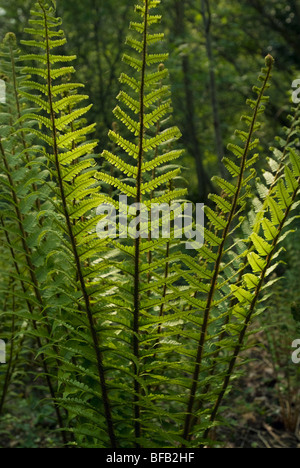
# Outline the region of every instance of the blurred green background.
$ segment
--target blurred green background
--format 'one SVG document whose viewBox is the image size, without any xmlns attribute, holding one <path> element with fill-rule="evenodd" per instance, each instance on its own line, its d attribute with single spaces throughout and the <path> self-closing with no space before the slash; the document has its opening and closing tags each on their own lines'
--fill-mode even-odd
<svg viewBox="0 0 300 468">
<path fill-rule="evenodd" d="M 251 88 L 256 82 L 257 73 L 264 64 L 264 57 L 270 52 L 276 60 L 271 93 L 271 102 L 267 110 L 266 122 L 260 134 L 263 153 L 268 151 L 268 147 L 274 144 L 274 138 L 286 122 L 292 81 L 300 76 L 300 0 L 162 0 L 160 11 L 163 15 L 166 49 L 170 51 L 168 65 L 173 93 L 174 119 L 184 135 L 181 142 L 186 151 L 183 164 L 187 169 L 185 175 L 188 181 L 191 200 L 205 200 L 209 191 L 214 190 L 210 180 L 211 176 L 224 171 L 220 161 L 244 111 L 246 98 L 251 96 Z M 114 123 L 112 111 L 115 106 L 119 85 L 118 79 L 122 68 L 122 54 L 126 49 L 125 40 L 135 0 L 57 0 L 58 15 L 63 18 L 63 27 L 69 40 L 65 52 L 77 55 L 77 79 L 84 84 L 93 104 L 90 119 L 97 122 L 97 135 L 100 152 L 107 144 L 107 133 Z M 0 39 L 9 31 L 14 31 L 21 40 L 30 14 L 31 0 L 0 0 Z"/>
</svg>

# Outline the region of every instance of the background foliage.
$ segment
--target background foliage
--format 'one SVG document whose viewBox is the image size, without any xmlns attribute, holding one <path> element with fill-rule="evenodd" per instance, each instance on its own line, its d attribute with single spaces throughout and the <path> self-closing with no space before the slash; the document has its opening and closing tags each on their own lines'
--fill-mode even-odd
<svg viewBox="0 0 300 468">
<path fill-rule="evenodd" d="M 287 97 L 290 93 L 292 80 L 297 78 L 300 66 L 298 47 L 300 36 L 300 8 L 298 0 L 285 2 L 276 0 L 227 1 L 215 0 L 210 2 L 211 18 L 210 33 L 211 37 L 222 145 L 224 149 L 236 128 L 249 90 L 249 84 L 254 82 L 263 57 L 270 53 L 276 60 L 276 71 L 271 92 L 271 103 L 267 110 L 267 123 L 262 130 L 265 148 L 286 121 L 288 106 Z M 167 64 L 172 85 L 175 122 L 183 133 L 182 143 L 186 150 L 186 166 L 190 169 L 186 176 L 191 184 L 190 195 L 205 197 L 210 189 L 210 176 L 215 175 L 218 162 L 211 99 L 211 92 L 205 28 L 201 14 L 204 2 L 200 0 L 165 0 L 161 7 L 166 44 L 165 48 L 170 51 L 170 58 Z M 97 122 L 97 134 L 101 150 L 107 146 L 107 134 L 114 120 L 112 110 L 115 106 L 115 97 L 120 86 L 118 80 L 122 66 L 121 58 L 126 48 L 125 41 L 127 27 L 132 16 L 134 3 L 126 0 L 95 0 L 77 1 L 57 0 L 57 13 L 64 18 L 64 29 L 68 39 L 66 53 L 77 55 L 76 67 L 78 80 L 83 83 L 93 105 L 89 118 L 91 122 Z M 0 39 L 11 29 L 21 39 L 30 14 L 31 0 L 1 0 L 0 21 Z"/>
</svg>

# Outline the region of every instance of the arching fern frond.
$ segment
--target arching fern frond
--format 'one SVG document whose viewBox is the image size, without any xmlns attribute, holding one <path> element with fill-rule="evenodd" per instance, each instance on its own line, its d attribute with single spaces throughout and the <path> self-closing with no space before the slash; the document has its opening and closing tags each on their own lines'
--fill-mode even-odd
<svg viewBox="0 0 300 468">
<path fill-rule="evenodd" d="M 6 91 L 6 103 L 1 105 L 2 116 L 0 144 L 0 166 L 3 177 L 3 184 L 0 196 L 2 205 L 1 212 L 0 228 L 4 237 L 7 249 L 10 255 L 10 261 L 14 272 L 13 276 L 20 289 L 19 298 L 23 298 L 28 310 L 19 315 L 18 319 L 23 318 L 27 324 L 27 336 L 33 335 L 36 339 L 40 350 L 45 342 L 49 342 L 49 337 L 51 333 L 51 321 L 39 278 L 38 266 L 35 261 L 39 251 L 39 244 L 37 240 L 43 229 L 39 221 L 39 213 L 47 196 L 47 190 L 41 191 L 47 173 L 37 170 L 37 164 L 43 165 L 43 158 L 37 156 L 38 148 L 32 145 L 33 136 L 29 125 L 26 129 L 21 128 L 19 122 L 28 105 L 21 99 L 19 94 L 24 78 L 19 76 L 20 70 L 19 63 L 19 50 L 17 49 L 15 36 L 10 32 L 5 38 L 0 52 L 1 68 L 5 73 L 7 82 Z M 41 355 L 42 363 L 48 388 L 55 404 L 55 409 L 60 429 L 65 428 L 61 410 L 55 402 L 56 392 L 56 387 L 51 377 L 51 364 L 45 360 L 45 356 Z M 64 444 L 68 441 L 63 430 L 62 432 Z M 13 323 L 15 327 L 17 318 L 13 316 Z M 5 386 L 9 383 L 6 379 Z"/>
<path fill-rule="evenodd" d="M 258 146 L 258 140 L 254 138 L 254 134 L 258 129 L 260 125 L 258 118 L 263 108 L 265 93 L 268 88 L 273 64 L 273 58 L 269 56 L 266 59 L 266 68 L 262 70 L 260 77 L 262 82 L 261 88 L 256 88 L 257 100 L 247 101 L 253 112 L 249 115 L 243 116 L 243 120 L 250 129 L 242 135 L 243 146 L 229 144 L 228 148 L 236 158 L 236 163 L 227 157 L 224 162 L 233 178 L 233 182 L 229 182 L 219 178 L 214 178 L 224 194 L 225 206 L 225 212 L 223 213 L 224 203 L 220 203 L 220 198 L 213 197 L 216 202 L 218 210 L 215 212 L 207 206 L 206 215 L 212 226 L 210 234 L 206 229 L 206 249 L 210 246 L 212 251 L 216 250 L 216 256 L 212 259 L 207 257 L 205 249 L 205 263 L 210 263 L 213 272 L 203 311 L 203 321 L 200 330 L 198 345 L 188 403 L 188 407 L 183 432 L 183 438 L 187 440 L 190 436 L 191 426 L 193 422 L 193 410 L 196 398 L 200 374 L 207 344 L 207 335 L 209 328 L 212 311 L 217 305 L 216 298 L 220 298 L 221 303 L 227 297 L 226 290 L 231 281 L 232 275 L 224 278 L 226 266 L 222 265 L 227 249 L 226 245 L 239 225 L 237 220 L 245 206 L 245 198 L 249 193 L 248 184 L 255 175 L 255 171 L 251 170 L 247 173 L 247 169 L 255 162 L 255 158 L 251 157 L 251 152 Z M 193 298 L 196 309 L 200 308 L 196 292 Z M 199 277 L 199 281 L 203 280 L 203 275 Z"/>
<path fill-rule="evenodd" d="M 24 115 L 23 119 L 34 119 L 38 122 L 47 138 L 41 138 L 48 143 L 48 149 L 45 153 L 54 183 L 55 181 L 56 206 L 60 213 L 57 229 L 60 230 L 62 219 L 65 225 L 61 238 L 64 253 L 73 256 L 67 260 L 72 269 L 69 274 L 70 288 L 64 292 L 65 300 L 64 309 L 76 314 L 80 324 L 82 313 L 86 314 L 83 322 L 89 331 L 88 341 L 92 343 L 91 366 L 95 370 L 98 377 L 99 392 L 102 396 L 103 413 L 99 418 L 99 430 L 104 431 L 105 426 L 112 447 L 116 445 L 110 405 L 97 323 L 96 305 L 93 299 L 93 287 L 86 278 L 87 258 L 84 263 L 81 258 L 82 250 L 77 241 L 76 225 L 83 217 L 88 219 L 90 211 L 100 203 L 102 199 L 97 199 L 96 181 L 92 167 L 96 164 L 91 154 L 97 143 L 85 141 L 93 126 L 81 127 L 81 119 L 92 106 L 78 107 L 78 104 L 87 97 L 77 94 L 78 85 L 74 84 L 70 87 L 64 82 L 58 83 L 58 79 L 63 78 L 75 71 L 72 66 L 61 66 L 74 60 L 74 56 L 66 57 L 51 52 L 65 43 L 64 35 L 60 29 L 61 20 L 55 17 L 53 8 L 48 6 L 44 1 L 40 0 L 32 12 L 34 19 L 30 19 L 31 28 L 28 32 L 35 37 L 26 45 L 39 49 L 42 53 L 30 54 L 22 57 L 23 61 L 39 61 L 39 69 L 32 65 L 24 67 L 24 73 L 42 78 L 43 88 L 29 85 L 33 81 L 27 80 L 28 89 L 24 95 L 40 106 L 40 112 L 33 115 Z M 100 239 L 89 252 L 89 269 L 98 249 L 104 250 Z M 84 231 L 87 238 L 91 234 L 88 228 Z M 78 345 L 73 358 L 81 351 Z M 35 93 L 40 89 L 44 90 L 42 94 Z M 69 404 L 66 398 L 65 405 Z M 69 305 L 66 298 L 69 297 Z"/>
</svg>

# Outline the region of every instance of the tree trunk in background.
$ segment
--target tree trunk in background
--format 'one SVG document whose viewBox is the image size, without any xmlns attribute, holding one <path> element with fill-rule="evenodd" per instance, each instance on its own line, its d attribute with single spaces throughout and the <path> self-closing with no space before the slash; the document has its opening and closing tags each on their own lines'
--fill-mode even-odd
<svg viewBox="0 0 300 468">
<path fill-rule="evenodd" d="M 185 111 L 186 119 L 185 138 L 187 147 L 195 159 L 198 182 L 198 189 L 200 201 L 205 201 L 210 191 L 211 183 L 209 178 L 204 169 L 202 158 L 202 151 L 200 143 L 197 136 L 196 123 L 196 116 L 194 104 L 195 101 L 193 91 L 193 84 L 190 78 L 190 61 L 188 56 L 184 55 L 182 59 L 182 67 L 184 79 L 185 99 Z"/>
<path fill-rule="evenodd" d="M 212 48 L 211 33 L 211 14 L 209 0 L 201 0 L 201 11 L 203 20 L 205 41 L 206 51 L 208 59 L 209 65 L 209 78 L 211 101 L 212 107 L 213 119 L 215 138 L 216 149 L 218 158 L 220 174 L 224 179 L 226 176 L 225 168 L 222 162 L 224 155 L 224 150 L 220 121 L 218 105 L 217 92 L 214 61 Z"/>
<path fill-rule="evenodd" d="M 185 107 L 184 111 L 185 115 L 185 124 L 183 130 L 183 136 L 184 142 L 189 152 L 195 159 L 198 182 L 198 190 L 200 201 L 206 201 L 208 194 L 212 188 L 211 182 L 205 171 L 203 164 L 202 155 L 203 149 L 197 135 L 196 114 L 194 105 L 195 101 L 193 89 L 193 83 L 191 77 L 192 73 L 191 69 L 189 56 L 185 53 L 182 57 L 182 61 L 181 65 L 183 74 L 183 80 L 185 99 Z M 175 37 L 179 37 L 184 38 L 185 32 L 185 25 L 184 21 L 185 9 L 185 0 L 175 0 L 175 10 L 176 14 L 174 28 Z"/>
</svg>

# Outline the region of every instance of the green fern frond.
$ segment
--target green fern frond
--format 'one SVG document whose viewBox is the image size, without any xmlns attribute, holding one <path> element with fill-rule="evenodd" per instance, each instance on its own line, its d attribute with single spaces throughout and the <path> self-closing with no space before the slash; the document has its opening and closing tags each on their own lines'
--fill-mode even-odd
<svg viewBox="0 0 300 468">
<path fill-rule="evenodd" d="M 244 207 L 244 196 L 247 196 L 247 184 L 254 176 L 253 170 L 247 177 L 246 172 L 250 153 L 257 145 L 257 140 L 253 141 L 253 136 L 255 132 L 259 127 L 258 117 L 262 108 L 262 99 L 268 87 L 273 63 L 273 58 L 267 68 L 262 70 L 263 84 L 259 91 L 257 100 L 248 103 L 253 111 L 251 116 L 243 116 L 242 120 L 246 123 L 249 129 L 243 148 L 231 143 L 228 148 L 239 161 L 240 159 L 239 167 L 227 158 L 225 162 L 236 182 L 229 182 L 219 178 L 214 178 L 225 193 L 226 199 L 230 204 L 230 210 L 225 218 L 218 212 L 214 213 L 210 208 L 206 208 L 206 213 L 214 229 L 214 232 L 205 231 L 206 241 L 213 248 L 217 247 L 217 256 L 212 268 L 214 272 L 203 310 L 203 321 L 200 329 L 198 345 L 188 403 L 188 408 L 183 431 L 183 438 L 189 441 L 190 433 L 194 420 L 193 415 L 197 392 L 199 376 L 201 371 L 208 339 L 207 335 L 209 328 L 211 314 L 216 305 L 215 298 L 216 294 L 219 290 L 219 285 L 221 270 L 221 264 L 226 253 L 225 246 L 230 233 L 231 237 L 235 229 L 231 229 L 232 222 L 240 212 L 239 206 Z M 225 283 L 221 282 L 223 286 L 227 284 L 227 280 Z M 234 278 L 236 273 L 229 276 Z"/>
<path fill-rule="evenodd" d="M 76 106 L 87 96 L 80 96 L 76 94 L 78 86 L 67 86 L 63 83 L 54 86 L 54 81 L 74 72 L 74 67 L 64 66 L 65 62 L 71 61 L 75 57 L 63 57 L 51 54 L 51 49 L 57 45 L 51 38 L 63 35 L 57 28 L 61 23 L 60 19 L 55 18 L 53 9 L 48 7 L 44 1 L 40 0 L 37 4 L 33 14 L 43 18 L 39 20 L 31 20 L 32 29 L 30 33 L 36 37 L 35 41 L 40 42 L 45 46 L 45 52 L 38 61 L 42 62 L 43 68 L 25 67 L 24 73 L 40 76 L 43 80 L 45 94 L 37 97 L 45 102 L 40 108 L 44 111 L 44 115 L 37 113 L 25 116 L 29 119 L 33 119 L 40 124 L 47 136 L 51 139 L 50 152 L 46 153 L 57 188 L 55 192 L 60 206 L 59 210 L 64 218 L 66 225 L 65 233 L 68 239 L 67 249 L 72 252 L 73 264 L 73 291 L 80 294 L 81 299 L 73 299 L 74 304 L 78 304 L 77 315 L 81 309 L 85 310 L 86 317 L 94 352 L 94 359 L 96 363 L 99 387 L 104 402 L 103 417 L 106 424 L 111 444 L 115 446 L 115 438 L 110 405 L 107 393 L 106 379 L 104 375 L 103 358 L 99 345 L 99 338 L 96 330 L 94 306 L 84 270 L 85 266 L 76 243 L 74 229 L 76 222 L 83 216 L 88 216 L 90 209 L 96 206 L 97 198 L 93 199 L 93 194 L 98 192 L 96 188 L 97 182 L 94 177 L 95 171 L 87 170 L 87 166 L 94 166 L 95 162 L 90 154 L 95 146 L 94 142 L 79 143 L 86 139 L 93 126 L 82 128 L 79 123 L 80 119 L 90 110 L 91 105 L 81 108 Z M 27 95 L 32 95 L 32 99 L 36 101 L 36 85 L 26 91 Z M 21 57 L 25 61 L 34 58 L 31 54 Z M 90 257 L 95 256 L 95 247 L 90 252 Z M 75 295 L 70 289 L 70 298 Z M 85 231 L 86 237 L 90 235 L 89 231 Z M 80 158 L 85 158 L 83 165 Z M 60 95 L 66 95 L 61 100 Z"/>
</svg>

